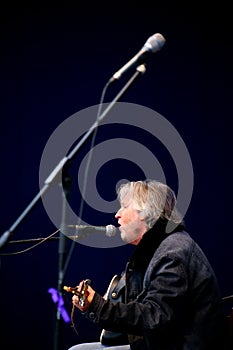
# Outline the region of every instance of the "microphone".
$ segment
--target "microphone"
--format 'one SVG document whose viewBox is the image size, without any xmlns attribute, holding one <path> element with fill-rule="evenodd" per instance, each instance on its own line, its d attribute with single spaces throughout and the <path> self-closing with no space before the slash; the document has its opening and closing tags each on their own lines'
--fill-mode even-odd
<svg viewBox="0 0 233 350">
<path fill-rule="evenodd" d="M 69 228 L 73 228 L 79 231 L 80 233 L 86 235 L 84 234 L 97 233 L 102 232 L 106 234 L 106 236 L 111 237 L 115 236 L 116 232 L 116 228 L 114 225 L 100 226 L 79 225 L 68 225 Z M 72 235 L 71 237 L 73 237 Z M 78 239 L 78 236 L 77 237 Z"/>
<path fill-rule="evenodd" d="M 156 33 L 148 38 L 148 39 L 140 51 L 127 63 L 119 70 L 114 74 L 110 80 L 110 83 L 121 78 L 121 77 L 128 69 L 137 65 L 143 64 L 150 54 L 158 51 L 164 46 L 165 42 L 165 38 L 160 33 Z"/>
</svg>

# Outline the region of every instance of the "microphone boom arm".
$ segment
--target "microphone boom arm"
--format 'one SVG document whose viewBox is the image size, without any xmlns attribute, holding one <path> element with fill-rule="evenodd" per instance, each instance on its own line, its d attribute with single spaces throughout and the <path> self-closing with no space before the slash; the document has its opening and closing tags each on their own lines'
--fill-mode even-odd
<svg viewBox="0 0 233 350">
<path fill-rule="evenodd" d="M 39 192 L 29 204 L 22 213 L 7 231 L 4 232 L 0 238 L 0 249 L 6 245 L 14 231 L 22 222 L 32 209 L 35 205 L 48 189 L 58 175 L 62 170 L 64 166 L 69 160 L 73 158 L 73 157 L 88 138 L 97 127 L 100 121 L 104 119 L 112 108 L 113 108 L 116 103 L 124 94 L 136 79 L 140 75 L 145 73 L 146 69 L 144 64 L 137 67 L 136 71 L 108 106 L 85 134 L 79 142 L 71 152 L 65 157 L 61 159 L 61 160 L 50 174 L 45 181 L 43 186 Z"/>
</svg>

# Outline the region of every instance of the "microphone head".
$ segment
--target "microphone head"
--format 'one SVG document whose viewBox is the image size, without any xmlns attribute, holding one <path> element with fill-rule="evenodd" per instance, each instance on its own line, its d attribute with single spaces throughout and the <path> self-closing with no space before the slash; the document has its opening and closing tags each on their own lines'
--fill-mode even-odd
<svg viewBox="0 0 233 350">
<path fill-rule="evenodd" d="M 159 51 L 164 45 L 166 40 L 165 39 L 160 33 L 157 33 L 148 38 L 148 39 L 144 46 L 146 49 L 154 53 L 155 52 Z"/>
<path fill-rule="evenodd" d="M 113 225 L 107 225 L 106 228 L 106 236 L 111 237 L 115 236 L 116 234 L 116 227 Z"/>
</svg>

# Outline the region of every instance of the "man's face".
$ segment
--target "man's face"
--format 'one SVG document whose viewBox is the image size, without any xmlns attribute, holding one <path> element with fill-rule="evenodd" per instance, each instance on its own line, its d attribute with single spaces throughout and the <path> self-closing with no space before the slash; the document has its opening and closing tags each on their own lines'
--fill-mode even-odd
<svg viewBox="0 0 233 350">
<path fill-rule="evenodd" d="M 136 245 L 138 244 L 146 230 L 146 226 L 144 221 L 141 216 L 140 211 L 134 209 L 132 201 L 131 201 L 126 198 L 124 199 L 123 199 L 121 203 L 121 207 L 118 211 L 115 216 L 118 219 L 119 229 L 121 233 L 121 238 L 124 242 L 129 243 Z"/>
</svg>

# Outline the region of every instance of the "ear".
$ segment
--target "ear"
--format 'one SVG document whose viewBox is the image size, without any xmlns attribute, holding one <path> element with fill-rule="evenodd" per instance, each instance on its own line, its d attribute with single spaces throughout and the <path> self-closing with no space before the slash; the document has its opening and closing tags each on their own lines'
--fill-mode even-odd
<svg viewBox="0 0 233 350">
<path fill-rule="evenodd" d="M 140 210 L 140 214 L 139 217 L 140 215 L 140 220 L 143 221 L 145 220 L 145 212 L 143 209 L 141 212 Z"/>
</svg>

